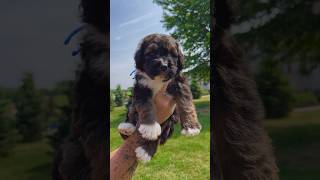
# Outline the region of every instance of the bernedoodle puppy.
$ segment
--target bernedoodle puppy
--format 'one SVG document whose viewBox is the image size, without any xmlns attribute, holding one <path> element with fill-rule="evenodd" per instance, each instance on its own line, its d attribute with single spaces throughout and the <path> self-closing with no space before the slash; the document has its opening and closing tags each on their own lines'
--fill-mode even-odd
<svg viewBox="0 0 320 180">
<path fill-rule="evenodd" d="M 186 78 L 182 75 L 183 63 L 183 56 L 181 48 L 178 42 L 170 36 L 162 34 L 152 34 L 145 37 L 140 43 L 134 57 L 136 65 L 136 71 L 132 102 L 128 109 L 127 119 L 117 127 L 122 136 L 130 136 L 137 128 L 141 135 L 146 141 L 139 146 L 136 150 L 137 158 L 145 162 L 150 160 L 155 153 L 158 142 L 158 137 L 161 133 L 161 127 L 157 121 L 156 110 L 153 103 L 153 99 L 155 95 L 163 86 L 167 85 L 167 94 L 172 96 L 177 103 L 174 114 L 170 117 L 170 121 L 177 121 L 179 118 L 182 128 L 181 133 L 187 136 L 198 135 L 202 127 L 198 121 L 195 107 L 192 101 L 192 94 Z"/>
</svg>

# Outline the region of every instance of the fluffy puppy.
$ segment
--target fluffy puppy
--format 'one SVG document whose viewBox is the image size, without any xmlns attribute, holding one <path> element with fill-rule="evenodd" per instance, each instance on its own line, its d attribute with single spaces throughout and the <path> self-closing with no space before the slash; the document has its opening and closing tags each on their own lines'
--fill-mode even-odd
<svg viewBox="0 0 320 180">
<path fill-rule="evenodd" d="M 155 152 L 158 141 L 158 137 L 161 133 L 161 127 L 157 121 L 156 110 L 153 103 L 154 96 L 163 86 L 168 85 L 167 90 L 167 94 L 173 96 L 177 105 L 174 114 L 170 117 L 170 121 L 176 121 L 175 118 L 180 119 L 182 129 L 181 133 L 188 136 L 196 135 L 200 132 L 201 126 L 198 121 L 196 111 L 192 101 L 192 94 L 185 76 L 184 78 L 181 71 L 183 68 L 183 55 L 179 44 L 175 39 L 170 36 L 161 34 L 152 34 L 145 37 L 138 46 L 138 48 L 135 54 L 136 72 L 132 103 L 129 108 L 126 122 L 120 124 L 118 129 L 121 134 L 127 136 L 133 133 L 137 127 L 141 135 L 146 141 L 141 143 L 141 146 L 136 149 L 136 154 L 139 160 L 149 161 Z"/>
</svg>

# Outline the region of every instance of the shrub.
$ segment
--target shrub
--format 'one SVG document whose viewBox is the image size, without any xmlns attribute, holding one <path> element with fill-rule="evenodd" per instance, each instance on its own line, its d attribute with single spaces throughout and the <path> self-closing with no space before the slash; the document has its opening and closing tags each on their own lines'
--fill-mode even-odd
<svg viewBox="0 0 320 180">
<path fill-rule="evenodd" d="M 319 100 L 318 100 L 316 95 L 312 92 L 308 91 L 303 91 L 305 92 L 299 92 L 295 93 L 294 97 L 295 99 L 295 101 L 294 106 L 297 107 L 304 107 L 311 106 L 319 104 Z"/>
<path fill-rule="evenodd" d="M 202 88 L 201 89 L 201 96 L 209 95 L 210 93 L 210 91 L 206 89 Z"/>
<path fill-rule="evenodd" d="M 112 111 L 115 105 L 115 102 L 113 93 L 110 91 L 110 111 Z"/>
<path fill-rule="evenodd" d="M 12 107 L 13 107 L 11 103 L 8 101 L 3 99 L 1 100 L 0 101 L 0 156 L 4 156 L 8 155 L 10 151 L 14 146 L 19 137 L 17 132 L 16 127 L 15 129 L 16 123 L 14 117 L 14 116 L 11 111 Z"/>
<path fill-rule="evenodd" d="M 316 90 L 314 93 L 317 98 L 318 102 L 320 102 L 320 90 Z"/>
<path fill-rule="evenodd" d="M 16 99 L 17 115 L 16 113 L 17 121 L 17 127 L 19 131 L 23 138 L 23 141 L 34 141 L 38 140 L 42 138 L 43 124 L 43 120 L 41 116 L 42 114 L 41 97 L 39 92 L 36 88 L 34 83 L 32 74 L 26 73 L 22 80 L 22 84 L 19 88 L 17 92 Z"/>
<path fill-rule="evenodd" d="M 280 62 L 272 60 L 262 61 L 260 65 L 260 70 L 256 77 L 258 89 L 265 108 L 266 118 L 274 118 L 283 117 L 287 116 L 292 109 L 294 101 L 293 92 L 292 88 L 290 86 L 286 77 L 283 73 L 281 69 Z"/>
<path fill-rule="evenodd" d="M 52 91 L 53 97 L 53 102 L 51 106 L 54 113 L 51 114 L 52 121 L 51 122 L 48 127 L 48 133 L 47 137 L 49 141 L 49 143 L 53 148 L 53 149 L 57 150 L 62 143 L 70 132 L 70 126 L 72 119 L 72 106 L 71 102 L 73 89 L 73 83 L 71 82 L 60 82 L 58 83 L 57 83 L 55 88 L 53 92 Z"/>
<path fill-rule="evenodd" d="M 191 86 L 190 86 L 193 98 L 194 99 L 199 99 L 201 96 L 201 92 L 202 94 L 201 88 L 198 83 L 194 80 L 191 82 Z"/>
</svg>

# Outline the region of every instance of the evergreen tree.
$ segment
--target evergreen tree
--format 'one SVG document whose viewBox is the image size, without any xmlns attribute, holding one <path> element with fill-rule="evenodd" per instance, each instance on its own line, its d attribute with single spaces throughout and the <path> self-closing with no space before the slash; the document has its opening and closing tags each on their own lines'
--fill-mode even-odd
<svg viewBox="0 0 320 180">
<path fill-rule="evenodd" d="M 124 101 L 124 97 L 123 92 L 120 85 L 117 85 L 117 86 L 114 92 L 115 98 L 115 105 L 118 106 L 122 106 Z"/>
<path fill-rule="evenodd" d="M 35 87 L 32 74 L 30 73 L 25 73 L 22 80 L 22 84 L 19 88 L 17 92 L 16 101 L 17 112 L 16 116 L 17 120 L 17 127 L 19 131 L 23 138 L 23 141 L 34 141 L 39 140 L 42 136 L 42 131 L 43 129 L 41 115 L 42 111 L 41 106 L 41 97 L 39 91 Z"/>
<path fill-rule="evenodd" d="M 115 102 L 113 93 L 110 91 L 110 111 L 112 111 L 115 105 Z"/>
</svg>

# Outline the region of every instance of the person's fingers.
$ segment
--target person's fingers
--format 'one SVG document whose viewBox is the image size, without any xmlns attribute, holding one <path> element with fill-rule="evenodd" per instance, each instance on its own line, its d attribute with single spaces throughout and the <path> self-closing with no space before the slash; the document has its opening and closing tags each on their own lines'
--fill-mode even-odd
<svg viewBox="0 0 320 180">
<path fill-rule="evenodd" d="M 176 103 L 173 97 L 171 95 L 168 99 L 169 101 L 168 106 L 171 107 L 172 107 L 176 105 Z"/>
<path fill-rule="evenodd" d="M 166 83 L 156 95 L 154 100 L 155 106 L 156 104 L 158 119 L 160 124 L 166 120 L 173 114 L 174 110 L 176 104 L 174 98 L 166 93 L 166 90 L 169 83 Z"/>
</svg>

